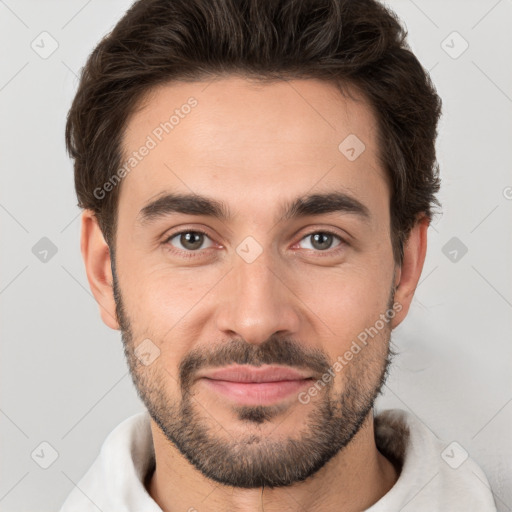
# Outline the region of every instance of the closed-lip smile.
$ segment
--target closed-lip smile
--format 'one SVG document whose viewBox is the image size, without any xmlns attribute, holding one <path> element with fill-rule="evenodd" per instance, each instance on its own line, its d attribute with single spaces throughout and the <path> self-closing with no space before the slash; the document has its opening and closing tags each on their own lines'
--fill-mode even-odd
<svg viewBox="0 0 512 512">
<path fill-rule="evenodd" d="M 209 390 L 221 395 L 241 405 L 269 405 L 280 401 L 299 391 L 303 387 L 310 385 L 313 378 L 310 372 L 285 366 L 271 365 L 254 366 L 250 365 L 231 365 L 226 367 L 211 369 L 200 372 L 197 377 L 198 381 L 203 383 Z"/>
</svg>

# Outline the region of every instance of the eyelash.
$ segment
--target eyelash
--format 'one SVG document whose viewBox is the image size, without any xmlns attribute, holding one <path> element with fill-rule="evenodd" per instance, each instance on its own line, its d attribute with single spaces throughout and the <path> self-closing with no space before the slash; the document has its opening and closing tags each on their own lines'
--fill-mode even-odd
<svg viewBox="0 0 512 512">
<path fill-rule="evenodd" d="M 200 229 L 186 229 L 172 234 L 165 239 L 163 243 L 169 251 L 182 257 L 191 258 L 198 257 L 196 256 L 207 249 L 195 251 L 191 251 L 181 250 L 174 247 L 170 245 L 170 241 L 174 238 L 182 234 L 189 233 L 198 233 L 202 234 L 210 239 L 209 234 L 204 231 Z"/>
<path fill-rule="evenodd" d="M 198 228 L 196 229 L 187 229 L 173 233 L 165 239 L 163 243 L 169 251 L 182 257 L 189 258 L 198 257 L 202 252 L 212 248 L 193 251 L 180 250 L 170 245 L 170 241 L 177 236 L 187 233 L 199 233 L 209 238 L 210 238 L 209 234 L 205 231 Z M 325 230 L 316 230 L 308 233 L 301 237 L 298 243 L 310 236 L 320 233 L 330 235 L 339 240 L 340 244 L 333 249 L 328 249 L 324 251 L 317 250 L 313 250 L 319 257 L 335 255 L 342 250 L 349 244 L 339 235 L 333 231 Z M 306 249 L 309 251 L 312 249 Z"/>
</svg>

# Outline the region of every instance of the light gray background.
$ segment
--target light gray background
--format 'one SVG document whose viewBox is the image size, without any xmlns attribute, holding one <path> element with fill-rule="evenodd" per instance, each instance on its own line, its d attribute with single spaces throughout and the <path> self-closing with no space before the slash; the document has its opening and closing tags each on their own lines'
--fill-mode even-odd
<svg viewBox="0 0 512 512">
<path fill-rule="evenodd" d="M 0 75 L 0 154 L 1 176 L 0 198 L 1 246 L 0 303 L 2 319 L 1 396 L 0 424 L 1 444 L 0 510 L 7 511 L 55 511 L 97 456 L 101 444 L 110 431 L 126 417 L 142 410 L 123 359 L 120 335 L 103 325 L 87 283 L 79 250 L 79 216 L 72 180 L 72 165 L 64 150 L 64 120 L 77 86 L 77 75 L 94 45 L 110 30 L 130 4 L 130 0 L 78 0 L 56 1 L 0 0 L 0 37 L 2 52 Z M 441 164 L 443 213 L 429 230 L 429 250 L 424 271 L 407 321 L 395 331 L 394 340 L 400 352 L 377 408 L 398 407 L 411 411 L 448 444 L 455 440 L 478 462 L 489 477 L 499 511 L 512 511 L 512 369 L 512 270 L 512 216 L 512 0 L 415 0 L 392 0 L 388 3 L 407 24 L 410 44 L 425 68 L 429 69 L 444 103 L 437 155 Z M 59 43 L 55 52 L 45 60 L 30 47 L 33 40 L 38 45 L 45 30 Z M 49 237 L 59 252 L 42 263 L 31 250 L 42 237 Z M 33 450 L 49 458 L 52 450 L 39 444 L 46 441 L 58 452 L 57 461 L 44 470 L 30 457 Z M 454 236 L 469 249 L 466 254 L 451 252 Z M 464 42 L 451 32 L 457 31 L 470 47 L 455 59 Z"/>
</svg>

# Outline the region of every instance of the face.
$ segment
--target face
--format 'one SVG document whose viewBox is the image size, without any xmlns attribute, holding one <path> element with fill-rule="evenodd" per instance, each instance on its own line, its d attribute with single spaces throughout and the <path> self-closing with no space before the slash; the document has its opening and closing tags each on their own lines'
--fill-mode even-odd
<svg viewBox="0 0 512 512">
<path fill-rule="evenodd" d="M 155 424 L 191 464 L 212 480 L 237 487 L 284 486 L 309 478 L 352 440 L 367 418 L 386 375 L 392 319 L 401 306 L 394 301 L 395 270 L 390 233 L 390 190 L 387 178 L 377 159 L 376 119 L 362 98 L 345 98 L 334 85 L 310 79 L 260 84 L 232 76 L 214 81 L 166 85 L 155 89 L 129 121 L 123 143 L 126 160 L 138 150 L 137 162 L 122 181 L 119 197 L 114 280 L 118 321 L 134 383 Z"/>
</svg>

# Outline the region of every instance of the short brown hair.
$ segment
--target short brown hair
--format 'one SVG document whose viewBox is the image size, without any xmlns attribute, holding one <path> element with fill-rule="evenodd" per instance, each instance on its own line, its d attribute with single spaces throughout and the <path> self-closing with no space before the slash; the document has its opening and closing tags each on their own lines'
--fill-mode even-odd
<svg viewBox="0 0 512 512">
<path fill-rule="evenodd" d="M 174 81 L 194 81 L 231 73 L 266 80 L 300 78 L 315 78 L 353 87 L 362 93 L 377 116 L 379 157 L 392 185 L 391 210 L 391 231 L 395 261 L 402 263 L 404 243 L 421 213 L 432 219 L 433 208 L 440 205 L 435 195 L 440 184 L 435 148 L 438 120 L 441 114 L 441 101 L 429 77 L 405 41 L 407 33 L 394 13 L 375 0 L 137 0 L 109 34 L 94 49 L 81 73 L 79 86 L 67 118 L 65 138 L 67 150 L 74 161 L 75 183 L 79 206 L 94 211 L 104 236 L 111 249 L 115 246 L 116 217 L 119 186 L 100 199 L 94 192 L 111 178 L 121 166 L 123 136 L 129 118 L 145 95 L 155 86 Z"/>
</svg>

